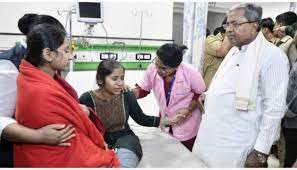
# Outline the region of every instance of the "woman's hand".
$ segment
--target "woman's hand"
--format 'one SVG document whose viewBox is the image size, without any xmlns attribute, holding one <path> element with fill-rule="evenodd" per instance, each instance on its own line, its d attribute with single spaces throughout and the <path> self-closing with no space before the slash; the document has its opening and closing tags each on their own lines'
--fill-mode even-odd
<svg viewBox="0 0 297 170">
<path fill-rule="evenodd" d="M 183 108 L 181 109 L 176 113 L 174 117 L 170 118 L 169 118 L 165 116 L 166 117 L 161 117 L 160 122 L 161 127 L 163 125 L 178 125 L 180 124 L 188 118 L 192 116 L 192 112 L 187 108 Z"/>
<path fill-rule="evenodd" d="M 123 92 L 127 92 L 132 91 L 132 89 L 129 85 L 125 84 L 124 85 L 122 89 Z"/>
<path fill-rule="evenodd" d="M 180 109 L 176 114 L 175 117 L 173 117 L 172 121 L 171 119 L 172 124 L 177 125 L 181 124 L 183 121 L 190 117 L 191 117 L 192 113 L 188 108 L 184 108 Z"/>
<path fill-rule="evenodd" d="M 82 109 L 86 114 L 89 118 L 90 115 L 90 112 L 87 106 L 82 104 L 79 104 Z"/>
<path fill-rule="evenodd" d="M 71 143 L 68 142 L 70 139 L 76 136 L 75 133 L 75 127 L 74 129 L 73 125 L 66 125 L 68 126 L 61 124 L 52 124 L 43 127 L 39 129 L 37 129 L 37 133 L 39 141 L 38 143 L 41 143 L 50 145 L 67 146 L 71 146 Z"/>
</svg>

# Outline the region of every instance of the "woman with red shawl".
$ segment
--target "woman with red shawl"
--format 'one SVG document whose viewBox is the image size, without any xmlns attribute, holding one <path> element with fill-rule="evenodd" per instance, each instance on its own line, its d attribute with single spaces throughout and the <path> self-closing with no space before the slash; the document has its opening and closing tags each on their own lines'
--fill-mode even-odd
<svg viewBox="0 0 297 170">
<path fill-rule="evenodd" d="M 79 105 L 77 95 L 73 88 L 62 78 L 56 73 L 65 69 L 71 58 L 71 54 L 69 50 L 69 44 L 67 40 L 65 30 L 45 24 L 41 24 L 34 27 L 27 37 L 27 53 L 25 59 L 21 61 L 20 69 L 20 73 L 17 80 L 17 91 L 16 120 L 23 125 L 32 128 L 39 128 L 48 124 L 59 123 L 73 125 L 76 131 L 76 137 L 69 140 L 71 147 L 62 147 L 39 144 L 15 144 L 14 151 L 14 162 L 16 167 L 119 167 L 119 162 L 114 151 L 106 148 L 103 137 L 104 133 L 103 127 L 100 121 L 92 111 L 88 111 L 86 108 Z M 89 112 L 88 116 L 85 112 Z"/>
</svg>

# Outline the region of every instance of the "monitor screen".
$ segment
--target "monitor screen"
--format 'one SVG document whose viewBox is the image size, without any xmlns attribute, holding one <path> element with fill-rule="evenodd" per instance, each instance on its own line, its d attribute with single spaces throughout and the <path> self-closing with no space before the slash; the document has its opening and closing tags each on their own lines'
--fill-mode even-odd
<svg viewBox="0 0 297 170">
<path fill-rule="evenodd" d="M 103 22 L 102 9 L 102 3 L 100 2 L 78 2 L 77 15 L 78 13 L 78 21 L 82 22 L 93 23 Z"/>
</svg>

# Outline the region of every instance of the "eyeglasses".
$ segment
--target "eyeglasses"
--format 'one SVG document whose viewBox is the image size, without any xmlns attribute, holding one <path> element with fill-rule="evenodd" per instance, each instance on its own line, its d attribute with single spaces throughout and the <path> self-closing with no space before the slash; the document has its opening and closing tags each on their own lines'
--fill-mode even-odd
<svg viewBox="0 0 297 170">
<path fill-rule="evenodd" d="M 227 23 L 222 25 L 224 29 L 226 29 L 231 26 L 236 29 L 242 25 L 245 24 L 250 23 L 254 23 L 258 21 L 246 21 L 248 22 L 235 23 L 237 22 L 231 23 Z"/>
<path fill-rule="evenodd" d="M 157 68 L 165 72 L 166 71 L 172 68 L 170 67 L 162 66 L 158 65 L 155 61 L 156 59 L 155 57 L 152 61 L 152 63 L 154 63 Z"/>
</svg>

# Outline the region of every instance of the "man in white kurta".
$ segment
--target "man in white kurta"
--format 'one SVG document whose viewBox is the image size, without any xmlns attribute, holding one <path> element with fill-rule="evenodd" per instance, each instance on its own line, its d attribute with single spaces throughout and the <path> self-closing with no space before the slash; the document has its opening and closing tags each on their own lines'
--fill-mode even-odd
<svg viewBox="0 0 297 170">
<path fill-rule="evenodd" d="M 257 21 L 261 19 L 262 12 L 262 8 L 252 4 L 240 4 L 232 8 L 227 14 L 228 17 L 226 26 L 227 35 L 230 41 L 234 46 L 227 55 L 213 79 L 209 89 L 206 93 L 205 106 L 205 114 L 203 118 L 193 150 L 194 154 L 209 167 L 264 167 L 267 162 L 267 157 L 285 111 L 285 106 L 286 90 L 288 79 L 288 60 L 284 53 L 274 45 L 266 41 L 262 34 L 258 30 L 259 25 Z M 245 94 L 239 93 L 246 93 L 248 97 L 243 103 L 247 101 L 248 105 L 242 104 L 240 100 L 244 98 Z M 249 84 L 247 79 L 252 79 L 257 81 Z M 255 92 L 254 97 L 251 94 Z"/>
</svg>

